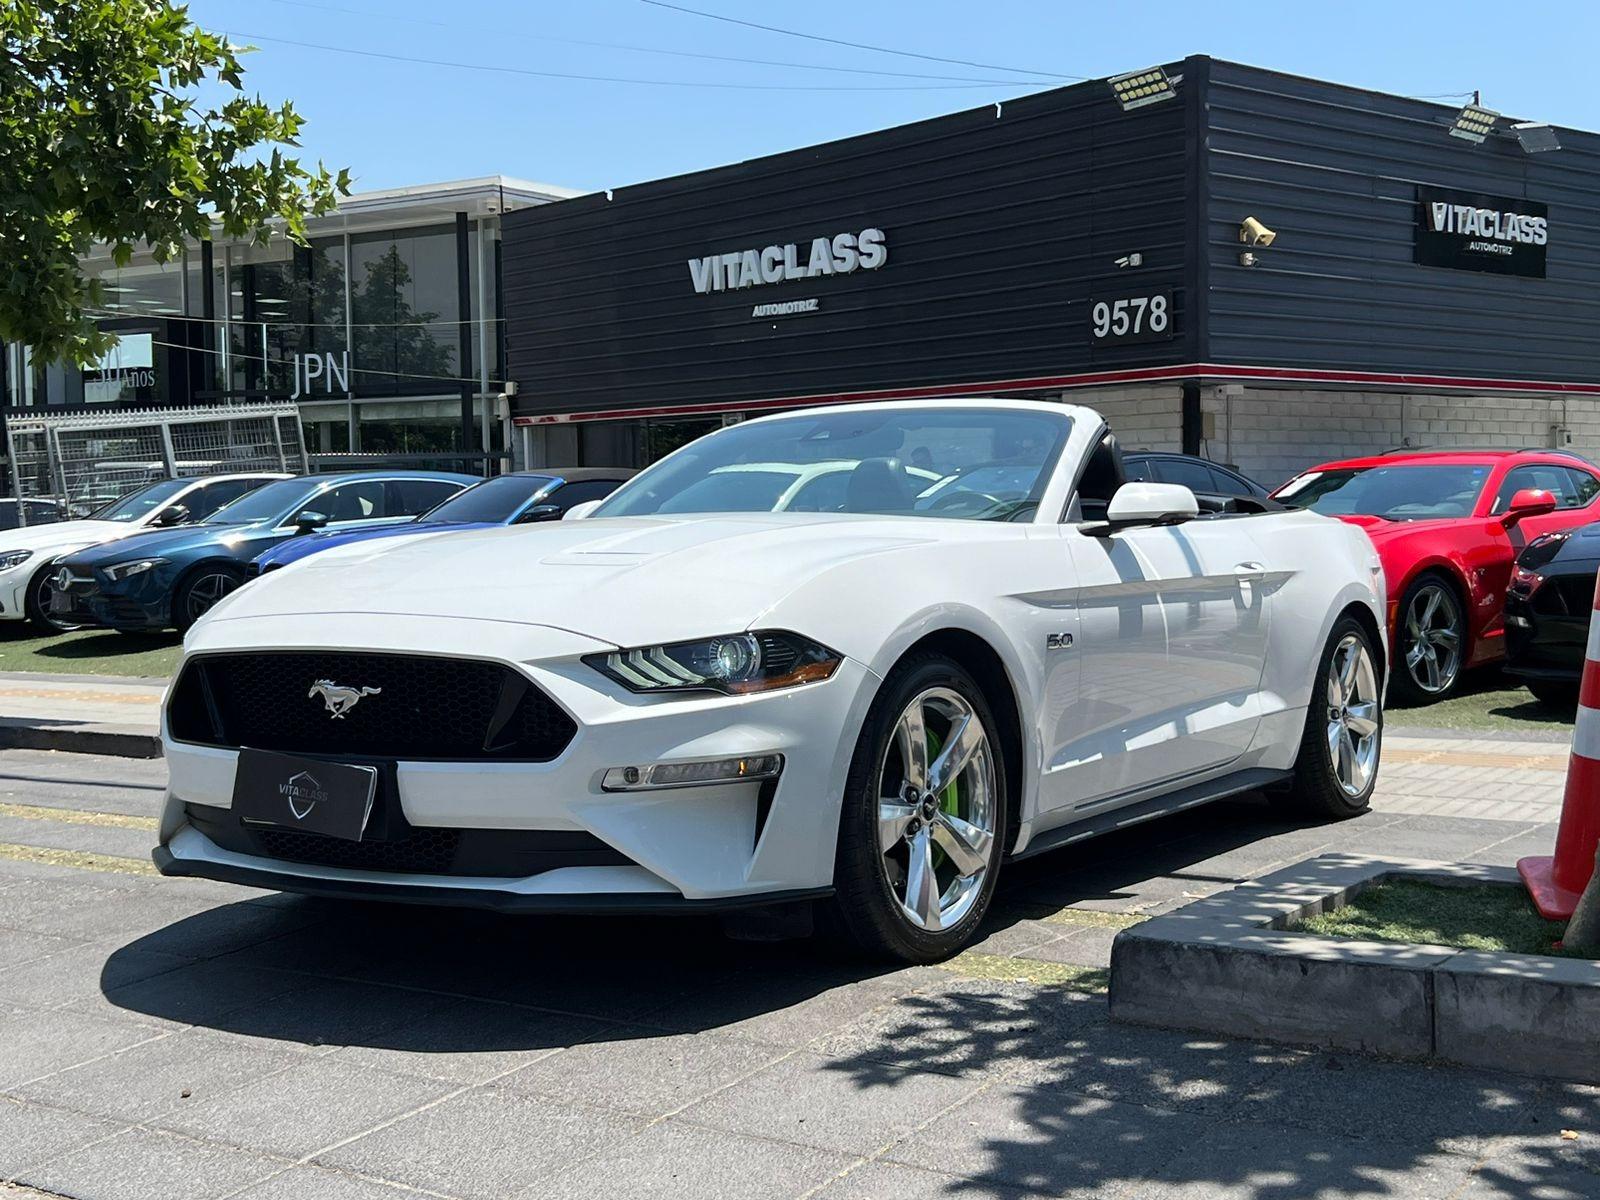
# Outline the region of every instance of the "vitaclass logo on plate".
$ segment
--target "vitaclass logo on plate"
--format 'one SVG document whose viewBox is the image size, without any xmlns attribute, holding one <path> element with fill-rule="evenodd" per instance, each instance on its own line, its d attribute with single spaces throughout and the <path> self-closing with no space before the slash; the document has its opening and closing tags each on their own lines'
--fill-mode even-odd
<svg viewBox="0 0 1600 1200">
<path fill-rule="evenodd" d="M 1544 278 L 1546 273 L 1546 250 L 1551 235 L 1547 207 L 1539 202 L 1420 187 L 1415 260 L 1422 265 Z"/>
</svg>

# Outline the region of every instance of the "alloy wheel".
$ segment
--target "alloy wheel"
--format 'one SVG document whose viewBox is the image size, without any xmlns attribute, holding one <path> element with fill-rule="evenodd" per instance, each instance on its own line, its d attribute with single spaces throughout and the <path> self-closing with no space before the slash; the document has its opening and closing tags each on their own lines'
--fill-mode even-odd
<svg viewBox="0 0 1600 1200">
<path fill-rule="evenodd" d="M 1428 584 L 1417 590 L 1405 614 L 1404 627 L 1404 657 L 1406 669 L 1416 687 L 1426 694 L 1436 695 L 1447 691 L 1455 681 L 1460 665 L 1461 636 L 1458 603 L 1448 588 L 1441 584 Z"/>
<path fill-rule="evenodd" d="M 219 601 L 238 587 L 241 580 L 230 574 L 218 572 L 205 574 L 196 578 L 187 589 L 186 612 L 191 622 L 197 620 Z"/>
<path fill-rule="evenodd" d="M 1328 718 L 1327 738 L 1330 760 L 1336 780 L 1347 796 L 1358 797 L 1367 789 L 1377 765 L 1381 720 L 1377 674 L 1370 654 L 1363 640 L 1351 633 L 1339 642 L 1330 661 L 1327 689 Z"/>
<path fill-rule="evenodd" d="M 958 924 L 977 902 L 994 861 L 998 795 L 993 749 L 987 732 L 972 704 L 956 690 L 941 687 L 925 690 L 910 701 L 896 722 L 878 776 L 880 862 L 888 885 L 906 920 L 924 931 L 937 932 Z"/>
</svg>

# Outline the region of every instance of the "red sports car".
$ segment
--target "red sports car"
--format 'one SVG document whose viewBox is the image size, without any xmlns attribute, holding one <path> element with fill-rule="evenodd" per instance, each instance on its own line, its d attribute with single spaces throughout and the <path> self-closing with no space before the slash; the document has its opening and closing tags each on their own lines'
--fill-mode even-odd
<svg viewBox="0 0 1600 1200">
<path fill-rule="evenodd" d="M 1540 535 L 1600 519 L 1600 468 L 1575 454 L 1548 450 L 1488 451 L 1404 449 L 1376 456 L 1327 463 L 1296 476 L 1272 493 L 1276 500 L 1362 525 L 1376 547 L 1386 576 L 1391 655 L 1396 668 L 1391 675 L 1391 693 L 1414 704 L 1442 699 L 1456 687 L 1463 669 L 1500 659 L 1504 651 L 1503 606 L 1515 557 L 1527 542 Z"/>
</svg>

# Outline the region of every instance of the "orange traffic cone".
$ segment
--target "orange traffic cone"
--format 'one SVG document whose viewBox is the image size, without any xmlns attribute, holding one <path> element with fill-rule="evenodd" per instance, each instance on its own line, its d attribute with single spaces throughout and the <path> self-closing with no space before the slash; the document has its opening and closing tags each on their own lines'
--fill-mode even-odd
<svg viewBox="0 0 1600 1200">
<path fill-rule="evenodd" d="M 1591 616 L 1576 719 L 1554 856 L 1526 857 L 1516 864 L 1539 912 L 1547 919 L 1564 920 L 1570 918 L 1595 868 L 1596 851 L 1600 841 L 1600 619 L 1600 578 L 1598 582 Z"/>
</svg>

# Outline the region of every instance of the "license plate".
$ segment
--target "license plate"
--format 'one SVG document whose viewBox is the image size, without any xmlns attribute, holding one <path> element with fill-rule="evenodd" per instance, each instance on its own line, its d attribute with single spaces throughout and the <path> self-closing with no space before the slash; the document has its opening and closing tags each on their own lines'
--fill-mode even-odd
<svg viewBox="0 0 1600 1200">
<path fill-rule="evenodd" d="M 75 608 L 75 600 L 71 593 L 52 588 L 50 595 L 50 610 L 54 613 L 72 613 Z"/>
<path fill-rule="evenodd" d="M 375 767 L 337 763 L 245 748 L 239 754 L 231 807 L 244 823 L 285 827 L 348 840 L 361 840 L 373 809 L 378 773 Z"/>
</svg>

